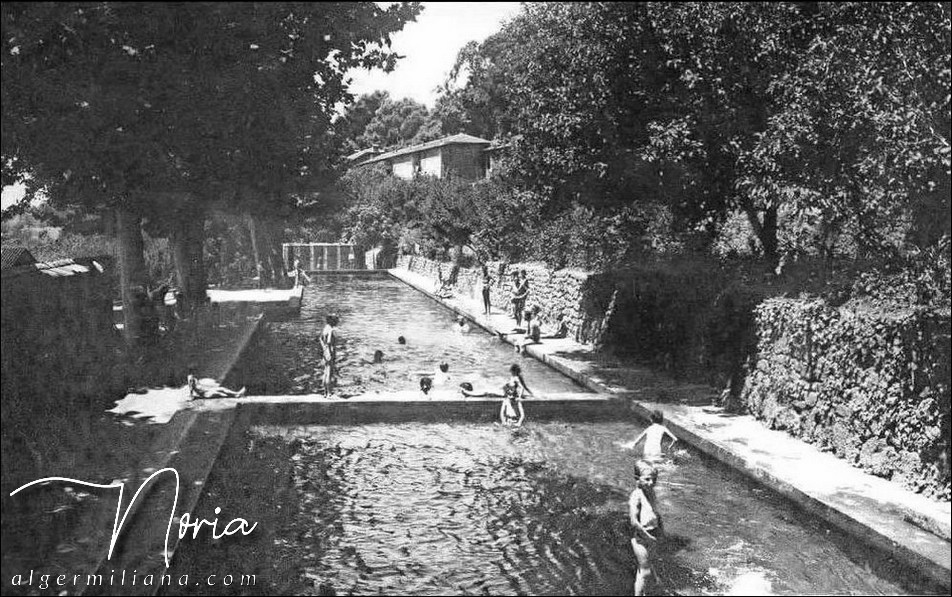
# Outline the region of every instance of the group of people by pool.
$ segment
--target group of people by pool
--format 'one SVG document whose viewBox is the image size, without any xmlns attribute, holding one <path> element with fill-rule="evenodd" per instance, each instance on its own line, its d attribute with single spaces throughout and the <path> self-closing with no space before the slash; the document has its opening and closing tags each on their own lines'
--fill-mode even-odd
<svg viewBox="0 0 952 597">
<path fill-rule="evenodd" d="M 651 424 L 632 441 L 618 444 L 622 449 L 633 449 L 643 442 L 643 456 L 634 463 L 635 488 L 630 495 L 628 504 L 630 525 L 632 536 L 630 542 L 636 562 L 634 595 L 644 595 L 646 584 L 652 576 L 652 554 L 656 552 L 663 535 L 663 528 L 655 491 L 658 475 L 658 462 L 664 459 L 664 439 L 670 439 L 667 448 L 669 452 L 678 438 L 664 425 L 663 413 L 656 410 L 651 415 Z M 534 395 L 527 385 L 518 364 L 512 364 L 509 370 L 509 378 L 500 389 L 478 389 L 468 382 L 459 383 L 458 391 L 463 397 L 500 398 L 499 420 L 501 424 L 517 428 L 522 426 L 526 417 L 524 398 Z M 335 315 L 327 315 L 325 326 L 319 338 L 324 369 L 323 379 L 325 396 L 330 396 L 336 373 L 336 330 L 339 320 Z M 448 363 L 442 362 L 434 372 L 423 371 L 410 374 L 419 377 L 420 392 L 429 396 L 435 387 L 449 387 L 452 381 Z M 455 326 L 457 332 L 469 332 L 469 325 L 463 317 L 458 317 Z M 384 354 L 380 349 L 374 352 L 373 363 L 382 363 Z M 525 311 L 527 325 L 532 317 L 531 311 Z M 397 343 L 405 345 L 407 340 L 401 335 Z"/>
<path fill-rule="evenodd" d="M 655 410 L 651 415 L 651 424 L 632 441 L 616 444 L 623 449 L 633 449 L 643 442 L 643 456 L 634 462 L 635 487 L 629 498 L 628 505 L 631 535 L 630 542 L 636 562 L 634 595 L 644 595 L 646 584 L 652 576 L 652 554 L 656 553 L 663 536 L 663 528 L 655 491 L 658 478 L 659 464 L 665 457 L 664 439 L 670 439 L 666 448 L 669 453 L 677 438 L 664 424 L 663 413 Z M 465 398 L 500 398 L 499 419 L 502 425 L 518 428 L 522 426 L 526 418 L 524 399 L 534 394 L 527 385 L 518 364 L 512 364 L 509 370 L 509 378 L 500 388 L 478 389 L 468 382 L 459 383 L 457 392 Z M 337 327 L 340 319 L 335 315 L 327 315 L 325 325 L 318 339 L 323 367 L 322 379 L 325 397 L 331 397 L 337 374 Z M 452 381 L 448 363 L 442 362 L 434 372 L 425 371 L 410 373 L 419 377 L 419 390 L 427 397 L 437 387 L 450 388 Z M 221 387 L 203 388 L 190 368 L 188 379 L 189 394 L 193 398 L 226 397 L 241 397 L 245 390 L 233 391 Z M 468 332 L 469 324 L 461 317 L 454 323 L 460 332 Z M 375 350 L 372 363 L 378 364 L 384 361 L 383 350 Z M 398 343 L 405 346 L 407 339 L 400 335 Z M 526 312 L 527 321 L 532 317 L 531 312 Z"/>
</svg>

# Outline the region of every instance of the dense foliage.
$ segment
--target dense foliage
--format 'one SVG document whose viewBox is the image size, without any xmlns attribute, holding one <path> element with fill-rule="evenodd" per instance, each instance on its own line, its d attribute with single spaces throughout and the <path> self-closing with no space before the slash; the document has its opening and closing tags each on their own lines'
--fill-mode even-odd
<svg viewBox="0 0 952 597">
<path fill-rule="evenodd" d="M 465 45 L 439 101 L 451 129 L 509 143 L 506 184 L 532 205 L 518 218 L 530 255 L 557 265 L 575 264 L 599 267 L 631 263 L 647 253 L 692 251 L 761 256 L 779 270 L 799 259 L 871 259 L 898 265 L 927 252 L 948 255 L 950 223 L 950 6 L 942 3 L 527 3 L 519 15 L 483 42 Z M 457 227 L 482 235 L 485 218 L 475 213 Z"/>
<path fill-rule="evenodd" d="M 343 177 L 342 186 L 349 199 L 347 212 L 342 217 L 346 240 L 365 247 L 390 244 L 409 248 L 417 244 L 425 253 L 443 253 L 466 246 L 482 260 L 494 259 L 522 254 L 530 239 L 526 233 L 527 222 L 534 219 L 532 211 L 534 204 L 531 194 L 494 180 L 473 182 L 450 178 L 421 177 L 407 180 L 392 176 L 381 167 L 373 168 L 352 169 Z"/>
<path fill-rule="evenodd" d="M 301 208 L 318 203 L 335 178 L 338 143 L 330 124 L 336 105 L 351 99 L 344 73 L 356 67 L 393 69 L 397 56 L 389 47 L 391 35 L 420 12 L 417 3 L 394 3 L 385 8 L 372 3 L 63 3 L 4 3 L 2 10 L 2 168 L 4 185 L 22 179 L 33 189 L 43 189 L 52 202 L 93 211 L 116 209 L 126 315 L 132 313 L 131 293 L 144 284 L 140 223 L 155 234 L 170 237 L 179 283 L 190 304 L 203 305 L 205 296 L 203 220 L 211 210 L 245 213 L 270 221 L 250 221 L 255 257 L 265 259 L 272 277 L 280 274 L 279 222 Z M 135 321 L 127 321 L 126 330 L 135 337 Z"/>
</svg>

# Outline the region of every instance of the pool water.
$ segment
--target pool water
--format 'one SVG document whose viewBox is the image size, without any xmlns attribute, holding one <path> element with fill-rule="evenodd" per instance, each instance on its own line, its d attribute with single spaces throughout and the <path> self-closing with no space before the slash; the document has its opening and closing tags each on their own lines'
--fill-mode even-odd
<svg viewBox="0 0 952 597">
<path fill-rule="evenodd" d="M 452 383 L 439 391 L 452 391 L 462 382 L 471 382 L 476 389 L 499 389 L 508 379 L 510 365 L 518 362 L 529 387 L 538 395 L 584 393 L 586 389 L 535 360 L 515 354 L 513 348 L 477 327 L 465 334 L 454 332 L 456 314 L 392 277 L 344 276 L 314 276 L 315 283 L 305 288 L 300 319 L 268 323 L 268 333 L 240 369 L 245 374 L 233 384 L 248 386 L 249 393 L 274 395 L 320 393 L 322 365 L 318 339 L 328 314 L 339 314 L 339 395 L 345 397 L 366 393 L 418 390 L 419 372 L 435 372 L 441 362 L 449 364 Z M 375 350 L 384 351 L 382 364 L 372 364 Z M 407 340 L 404 346 L 397 342 L 401 335 Z"/>
<path fill-rule="evenodd" d="M 339 425 L 330 419 L 321 425 L 277 426 L 255 419 L 248 428 L 234 430 L 212 472 L 196 513 L 210 520 L 217 505 L 224 520 L 239 516 L 260 524 L 250 537 L 185 542 L 175 555 L 175 571 L 197 576 L 213 573 L 257 574 L 256 587 L 208 587 L 209 594 L 631 594 L 634 578 L 626 502 L 634 486 L 633 453 L 616 445 L 634 438 L 644 427 L 634 422 L 533 421 L 531 403 L 527 404 L 527 426 L 517 431 L 496 425 L 461 421 Z M 658 583 L 649 592 L 668 594 L 893 594 L 935 592 L 934 587 L 919 584 L 915 572 L 877 554 L 736 472 L 690 450 L 661 465 L 657 494 L 667 536 L 654 558 Z M 480 386 L 504 382 L 509 364 L 518 360 L 537 394 L 585 391 L 536 361 L 515 356 L 508 347 L 482 331 L 460 336 L 452 331 L 455 315 L 394 279 L 323 278 L 307 291 L 301 320 L 271 324 L 262 344 L 242 366 L 249 388 L 274 394 L 317 392 L 318 336 L 326 313 L 341 314 L 342 395 L 413 388 L 408 373 L 450 362 L 451 374 Z M 378 346 L 387 354 L 383 366 L 368 362 Z M 409 339 L 405 348 L 395 343 L 399 334 Z"/>
<path fill-rule="evenodd" d="M 641 430 L 630 423 L 578 423 L 546 422 L 515 431 L 500 426 L 464 423 L 341 426 L 253 426 L 228 447 L 207 488 L 200 509 L 222 508 L 225 518 L 238 515 L 261 522 L 260 531 L 244 539 L 185 545 L 176 557 L 175 570 L 199 575 L 221 569 L 224 563 L 258 574 L 259 592 L 278 594 L 556 595 L 630 594 L 634 577 L 626 503 L 634 482 L 633 454 L 616 446 Z M 730 470 L 693 454 L 662 464 L 656 493 L 667 536 L 656 556 L 657 594 L 903 594 L 915 575 L 890 562 L 870 558 L 847 537 Z"/>
</svg>

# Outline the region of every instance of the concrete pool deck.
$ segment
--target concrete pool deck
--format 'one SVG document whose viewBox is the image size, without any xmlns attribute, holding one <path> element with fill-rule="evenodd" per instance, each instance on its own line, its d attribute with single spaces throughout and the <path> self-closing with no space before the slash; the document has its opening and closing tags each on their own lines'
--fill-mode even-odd
<svg viewBox="0 0 952 597">
<path fill-rule="evenodd" d="M 919 573 L 922 578 L 948 592 L 950 581 L 949 504 L 939 504 L 853 467 L 846 462 L 780 432 L 769 430 L 751 416 L 732 416 L 709 406 L 713 390 L 705 386 L 680 384 L 648 370 L 606 362 L 590 348 L 562 338 L 529 347 L 528 353 L 596 392 L 542 396 L 527 403 L 527 421 L 564 418 L 581 421 L 643 418 L 654 408 L 664 411 L 669 426 L 684 442 L 763 483 L 838 528 L 892 556 Z M 142 477 L 167 466 L 178 470 L 183 480 L 177 513 L 194 512 L 222 447 L 252 424 L 297 425 L 456 420 L 493 421 L 498 417 L 498 399 L 461 399 L 449 391 L 422 398 L 418 391 L 373 393 L 342 399 L 311 395 L 287 396 L 251 396 L 239 399 L 184 400 L 184 392 L 166 392 L 169 409 L 155 403 L 156 412 L 174 411 L 162 433 L 142 462 Z M 90 566 L 103 573 L 124 568 L 157 575 L 166 573 L 162 554 L 174 486 L 167 479 L 156 485 L 138 511 L 111 561 L 105 558 L 115 505 L 101 508 L 80 524 L 86 537 L 94 537 Z M 511 343 L 513 320 L 502 314 L 480 317 L 481 305 L 467 299 L 435 297 L 430 280 L 398 269 L 389 273 Z M 215 358 L 205 374 L 223 381 L 236 365 L 259 328 L 260 320 L 248 323 L 238 343 Z M 159 586 L 127 585 L 90 591 L 100 594 L 156 594 Z M 240 298 L 254 302 L 258 292 L 270 299 L 279 291 L 244 291 Z M 173 555 L 180 543 L 175 524 L 169 546 Z M 126 487 L 134 492 L 142 478 Z"/>
<path fill-rule="evenodd" d="M 770 487 L 831 524 L 896 558 L 947 590 L 952 586 L 951 503 L 929 500 L 888 480 L 870 475 L 839 458 L 780 431 L 770 430 L 751 415 L 733 415 L 710 405 L 715 392 L 708 386 L 680 384 L 640 367 L 600 362 L 600 357 L 592 348 L 567 339 L 543 339 L 542 343 L 527 347 L 528 354 L 593 390 L 627 399 L 633 412 L 645 419 L 655 408 L 665 414 L 666 424 L 681 440 Z M 482 304 L 468 297 L 437 297 L 433 280 L 403 269 L 392 269 L 389 273 L 511 344 L 523 336 L 513 332 L 514 320 L 505 313 L 482 314 Z"/>
</svg>

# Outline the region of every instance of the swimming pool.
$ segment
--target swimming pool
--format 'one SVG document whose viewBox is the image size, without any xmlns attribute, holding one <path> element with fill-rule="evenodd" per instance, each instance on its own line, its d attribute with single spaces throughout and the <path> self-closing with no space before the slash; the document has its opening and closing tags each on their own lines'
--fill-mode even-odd
<svg viewBox="0 0 952 597">
<path fill-rule="evenodd" d="M 207 588 L 213 594 L 631 594 L 633 567 L 627 524 L 627 497 L 633 486 L 632 455 L 615 444 L 633 438 L 644 427 L 635 421 L 534 420 L 529 402 L 527 428 L 518 431 L 449 416 L 441 422 L 371 422 L 355 426 L 349 418 L 327 418 L 318 425 L 289 423 L 262 410 L 234 429 L 212 472 L 196 514 L 210 518 L 217 505 L 226 519 L 239 515 L 259 522 L 259 530 L 247 538 L 185 543 L 176 554 L 175 570 L 197 576 L 220 571 L 224 564 L 259 577 L 256 588 Z M 846 535 L 736 472 L 693 452 L 662 466 L 657 492 L 668 537 L 655 565 L 663 592 L 673 594 L 897 594 L 933 591 L 932 587 L 917 585 L 917 573 L 870 552 Z M 491 385 L 514 359 L 508 347 L 481 332 L 459 337 L 451 331 L 453 314 L 394 280 L 332 278 L 322 290 L 308 289 L 302 321 L 273 324 L 264 350 L 244 369 L 268 373 L 260 384 L 273 390 L 286 386 L 317 359 L 313 341 L 327 311 L 341 312 L 346 389 L 365 392 L 401 390 L 411 385 L 406 373 L 447 359 L 462 377 Z M 529 359 L 522 359 L 528 382 L 542 392 L 585 392 L 564 377 Z M 406 352 L 394 352 L 384 374 L 362 358 L 379 345 L 395 346 L 396 335 L 407 335 Z M 307 392 L 310 378 L 295 383 Z"/>
<path fill-rule="evenodd" d="M 454 331 L 455 313 L 393 278 L 365 275 L 315 276 L 315 283 L 305 289 L 300 318 L 267 324 L 269 332 L 240 367 L 241 376 L 233 385 L 247 385 L 249 393 L 270 395 L 320 393 L 320 354 L 317 339 L 325 323 L 325 316 L 332 313 L 340 315 L 339 338 L 340 384 L 339 393 L 344 396 L 367 393 L 418 390 L 418 377 L 409 374 L 424 371 L 434 372 L 442 361 L 449 365 L 453 388 L 466 380 L 478 388 L 498 388 L 507 380 L 510 364 L 519 363 L 531 389 L 540 395 L 584 393 L 588 390 L 533 359 L 516 355 L 511 347 L 476 327 L 465 335 Z M 384 359 L 380 364 L 372 363 L 375 350 L 383 351 Z M 406 338 L 406 344 L 397 343 L 400 336 Z"/>
</svg>

